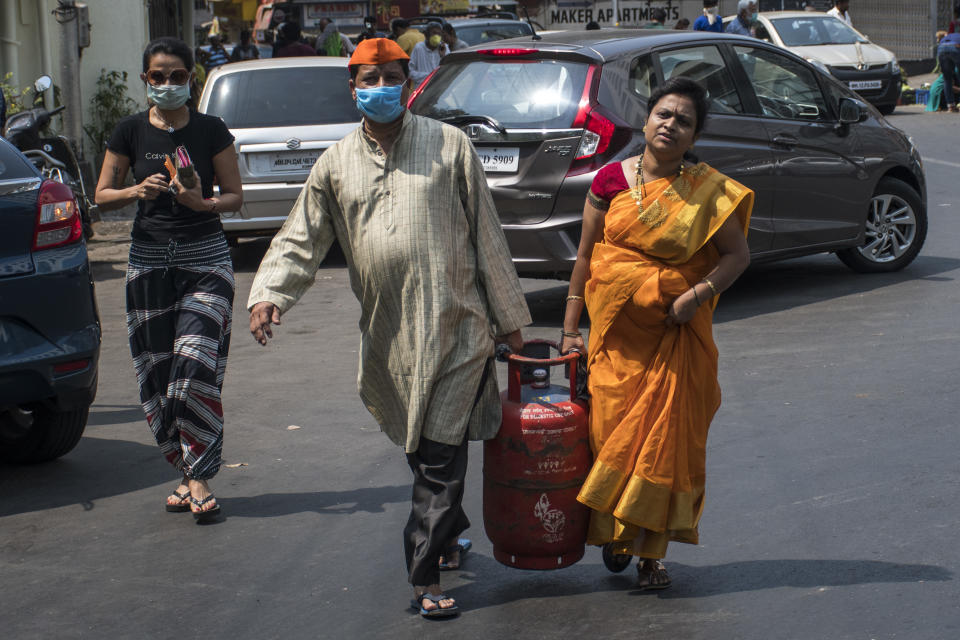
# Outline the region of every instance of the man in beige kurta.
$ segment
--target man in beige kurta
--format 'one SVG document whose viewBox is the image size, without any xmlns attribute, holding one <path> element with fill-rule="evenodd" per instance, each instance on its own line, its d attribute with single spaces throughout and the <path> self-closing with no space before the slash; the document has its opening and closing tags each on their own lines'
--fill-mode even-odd
<svg viewBox="0 0 960 640">
<path fill-rule="evenodd" d="M 392 442 L 404 447 L 414 474 L 414 503 L 406 533 L 407 563 L 421 613 L 453 609 L 452 599 L 427 598 L 440 595 L 438 565 L 443 555 L 458 556 L 457 535 L 470 524 L 460 506 L 466 462 L 466 440 L 490 439 L 498 433 L 501 413 L 493 356 L 495 341 L 507 342 L 515 349 L 523 344 L 519 330 L 531 320 L 478 156 L 461 130 L 405 111 L 393 123 L 379 123 L 364 115 L 364 124 L 324 153 L 316 163 L 283 228 L 274 239 L 256 275 L 248 302 L 253 335 L 265 344 L 270 323 L 289 310 L 313 283 L 317 267 L 336 238 L 345 254 L 353 290 L 362 306 L 359 393 L 365 405 Z M 409 90 L 408 72 L 399 47 L 395 51 L 379 38 L 363 41 L 351 60 L 352 88 L 389 84 L 391 73 L 403 73 L 392 81 L 404 83 L 403 105 Z M 357 58 L 381 64 L 355 64 Z"/>
</svg>

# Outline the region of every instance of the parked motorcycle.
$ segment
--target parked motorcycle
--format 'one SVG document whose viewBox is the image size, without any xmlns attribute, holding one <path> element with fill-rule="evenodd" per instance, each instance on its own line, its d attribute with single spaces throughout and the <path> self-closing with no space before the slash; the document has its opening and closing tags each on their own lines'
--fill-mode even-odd
<svg viewBox="0 0 960 640">
<path fill-rule="evenodd" d="M 41 136 L 41 130 L 47 127 L 53 116 L 65 110 L 66 106 L 60 106 L 49 112 L 40 104 L 31 108 L 8 116 L 4 132 L 4 136 L 37 166 L 46 178 L 52 179 L 67 185 L 72 189 L 76 197 L 82 220 L 85 237 L 89 239 L 93 234 L 92 221 L 99 218 L 98 209 L 92 200 L 86 186 L 82 171 L 71 141 L 64 136 L 48 137 Z M 51 87 L 52 81 L 49 76 L 43 75 L 34 82 L 35 98 Z"/>
</svg>

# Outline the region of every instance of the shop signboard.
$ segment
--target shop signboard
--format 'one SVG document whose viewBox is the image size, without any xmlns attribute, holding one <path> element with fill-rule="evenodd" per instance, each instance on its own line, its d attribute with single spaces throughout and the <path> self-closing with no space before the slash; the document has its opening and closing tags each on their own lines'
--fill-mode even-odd
<svg viewBox="0 0 960 640">
<path fill-rule="evenodd" d="M 303 26 L 309 28 L 317 27 L 320 20 L 324 18 L 332 20 L 339 26 L 361 25 L 366 12 L 367 2 L 333 2 L 329 3 L 305 4 Z"/>
</svg>

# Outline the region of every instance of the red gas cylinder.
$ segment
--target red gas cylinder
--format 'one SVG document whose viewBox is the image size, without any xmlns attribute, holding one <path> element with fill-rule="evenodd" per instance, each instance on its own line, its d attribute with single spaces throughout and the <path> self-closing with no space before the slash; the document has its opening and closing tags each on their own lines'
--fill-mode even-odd
<svg viewBox="0 0 960 640">
<path fill-rule="evenodd" d="M 541 570 L 562 568 L 577 562 L 584 554 L 590 510 L 575 499 L 593 463 L 589 444 L 588 409 L 584 401 L 575 398 L 577 360 L 581 354 L 574 352 L 554 359 L 539 359 L 510 354 L 508 361 L 508 389 L 502 395 L 502 424 L 498 435 L 485 443 L 483 468 L 484 480 L 483 508 L 485 532 L 494 545 L 494 558 L 510 567 Z M 570 363 L 570 388 L 549 384 L 549 368 Z M 531 341 L 536 344 L 558 345 L 544 341 Z M 524 367 L 529 373 L 532 366 L 532 376 L 524 376 Z"/>
</svg>

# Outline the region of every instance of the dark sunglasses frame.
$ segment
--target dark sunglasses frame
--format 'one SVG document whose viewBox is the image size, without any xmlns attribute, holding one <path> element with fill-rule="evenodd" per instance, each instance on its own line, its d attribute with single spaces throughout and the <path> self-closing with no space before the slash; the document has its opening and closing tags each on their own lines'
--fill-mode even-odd
<svg viewBox="0 0 960 640">
<path fill-rule="evenodd" d="M 186 85 L 190 78 L 190 72 L 185 69 L 176 69 L 166 75 L 158 70 L 149 71 L 145 74 L 148 84 L 155 87 L 166 84 L 168 80 L 175 85 Z M 177 82 L 175 78 L 182 78 L 182 81 Z"/>
</svg>

